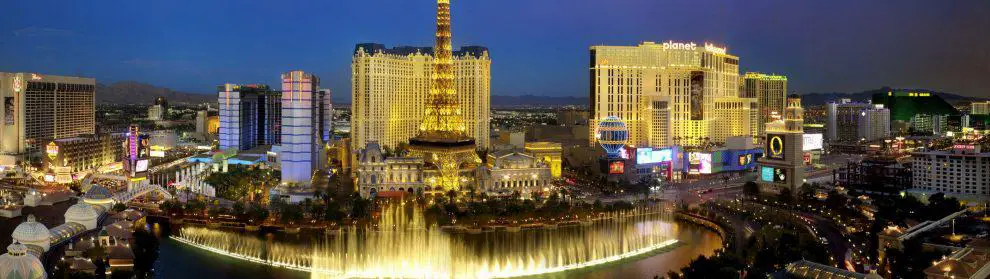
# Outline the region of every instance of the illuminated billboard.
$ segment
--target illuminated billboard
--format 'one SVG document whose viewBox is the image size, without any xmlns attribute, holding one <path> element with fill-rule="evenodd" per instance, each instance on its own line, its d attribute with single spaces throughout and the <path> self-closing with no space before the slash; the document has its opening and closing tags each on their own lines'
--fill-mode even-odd
<svg viewBox="0 0 990 279">
<path fill-rule="evenodd" d="M 16 103 L 14 97 L 4 97 L 5 125 L 14 125 L 16 118 Z"/>
<path fill-rule="evenodd" d="M 163 146 L 156 145 L 152 145 L 150 149 L 151 149 L 149 155 L 152 157 L 165 157 L 165 150 Z"/>
<path fill-rule="evenodd" d="M 696 152 L 690 152 L 688 157 L 689 169 L 689 173 L 695 173 L 708 174 L 712 173 L 712 154 L 708 153 Z"/>
<path fill-rule="evenodd" d="M 753 161 L 753 154 L 745 154 L 743 155 L 739 155 L 737 159 L 738 165 L 741 166 L 746 166 L 752 163 Z"/>
<path fill-rule="evenodd" d="M 816 134 L 803 134 L 803 146 L 802 150 L 804 151 L 819 150 L 823 148 L 823 136 L 820 132 Z"/>
<path fill-rule="evenodd" d="M 784 169 L 775 168 L 774 171 L 774 182 L 779 183 L 783 183 L 787 181 L 787 177 L 786 172 Z"/>
<path fill-rule="evenodd" d="M 765 182 L 773 182 L 774 178 L 774 168 L 765 166 L 763 166 L 761 170 L 761 180 Z"/>
<path fill-rule="evenodd" d="M 46 147 L 46 153 L 48 157 L 52 160 L 55 160 L 59 153 L 59 148 L 55 143 L 54 141 L 49 143 Z"/>
<path fill-rule="evenodd" d="M 760 175 L 761 180 L 765 182 L 784 183 L 787 181 L 787 175 L 784 169 L 775 168 L 766 166 L 763 166 L 761 170 L 761 177 Z"/>
<path fill-rule="evenodd" d="M 624 172 L 624 162 L 622 161 L 614 161 L 616 162 L 611 162 L 609 165 L 609 174 L 623 174 Z"/>
<path fill-rule="evenodd" d="M 136 164 L 135 172 L 139 172 L 138 173 L 147 171 L 148 170 L 149 160 L 145 159 L 141 160 L 138 160 Z"/>
<path fill-rule="evenodd" d="M 702 120 L 704 117 L 704 72 L 700 71 L 692 71 L 690 78 L 690 94 L 689 98 L 690 104 L 690 120 Z"/>
<path fill-rule="evenodd" d="M 711 174 L 712 172 L 712 154 L 704 153 L 698 154 L 699 158 L 699 172 L 703 174 Z"/>
<path fill-rule="evenodd" d="M 652 148 L 638 148 L 636 152 L 636 158 L 637 164 L 647 164 L 664 162 L 668 162 L 672 161 L 672 150 L 668 149 L 662 149 L 656 150 Z"/>
<path fill-rule="evenodd" d="M 781 160 L 785 160 L 785 140 L 783 135 L 779 134 L 768 134 L 767 136 L 765 157 L 770 159 Z"/>
</svg>

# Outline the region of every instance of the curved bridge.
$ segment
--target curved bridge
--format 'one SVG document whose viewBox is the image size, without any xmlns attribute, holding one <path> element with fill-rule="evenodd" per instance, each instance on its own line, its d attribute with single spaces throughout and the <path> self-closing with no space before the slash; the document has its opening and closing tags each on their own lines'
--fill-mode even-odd
<svg viewBox="0 0 990 279">
<path fill-rule="evenodd" d="M 130 190 L 125 192 L 120 192 L 114 195 L 114 200 L 121 203 L 126 203 L 138 197 L 143 196 L 149 193 L 156 192 L 160 193 L 167 199 L 172 199 L 173 197 L 168 191 L 159 185 L 147 184 L 137 184 L 132 186 Z"/>
</svg>

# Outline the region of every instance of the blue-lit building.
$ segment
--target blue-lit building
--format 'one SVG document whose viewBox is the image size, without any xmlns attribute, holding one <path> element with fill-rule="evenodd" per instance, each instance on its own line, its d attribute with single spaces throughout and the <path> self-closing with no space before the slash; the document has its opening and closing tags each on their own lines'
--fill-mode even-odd
<svg viewBox="0 0 990 279">
<path fill-rule="evenodd" d="M 281 140 L 281 102 L 280 92 L 272 90 L 266 85 L 247 85 L 225 84 L 218 87 L 219 123 L 219 149 L 224 150 L 230 149 L 241 150 L 248 150 L 260 145 L 278 145 Z"/>
<path fill-rule="evenodd" d="M 327 123 L 331 121 L 332 116 L 329 92 L 319 89 L 319 77 L 302 71 L 293 71 L 282 74 L 282 93 L 281 97 L 282 113 L 281 150 L 279 156 L 281 164 L 282 182 L 307 183 L 311 182 L 314 171 L 322 169 L 326 160 L 325 143 L 329 137 L 331 128 Z"/>
</svg>

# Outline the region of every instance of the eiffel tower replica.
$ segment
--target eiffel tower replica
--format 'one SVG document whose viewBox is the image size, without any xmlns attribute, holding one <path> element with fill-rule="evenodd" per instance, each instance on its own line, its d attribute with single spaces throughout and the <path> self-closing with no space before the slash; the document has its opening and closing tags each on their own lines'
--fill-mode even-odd
<svg viewBox="0 0 990 279">
<path fill-rule="evenodd" d="M 437 25 L 433 64 L 432 87 L 426 98 L 425 113 L 417 136 L 409 140 L 410 155 L 424 158 L 426 175 L 424 183 L 432 189 L 428 192 L 439 193 L 451 190 L 460 191 L 463 183 L 460 176 L 460 171 L 468 169 L 473 170 L 481 161 L 475 152 L 476 146 L 475 140 L 466 134 L 466 130 L 454 85 L 453 57 L 451 43 L 450 0 L 437 0 Z"/>
</svg>

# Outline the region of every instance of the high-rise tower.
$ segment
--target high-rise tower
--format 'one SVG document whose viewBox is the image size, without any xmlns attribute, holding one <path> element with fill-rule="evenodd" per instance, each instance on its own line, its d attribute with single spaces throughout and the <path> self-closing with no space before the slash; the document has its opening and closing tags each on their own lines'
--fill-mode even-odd
<svg viewBox="0 0 990 279">
<path fill-rule="evenodd" d="M 749 117 L 745 110 L 752 106 L 749 100 L 739 99 L 739 57 L 729 54 L 726 49 L 709 43 L 700 44 L 668 41 L 662 43 L 644 42 L 636 46 L 591 46 L 590 51 L 590 127 L 597 127 L 598 123 L 609 117 L 616 117 L 627 124 L 629 134 L 627 144 L 638 146 L 701 146 L 708 142 L 719 143 L 732 136 L 751 136 L 751 121 L 737 121 Z M 595 144 L 594 129 L 589 129 L 589 144 Z"/>
<path fill-rule="evenodd" d="M 432 84 L 425 103 L 425 114 L 417 136 L 410 140 L 410 151 L 412 156 L 422 156 L 426 164 L 426 174 L 430 176 L 424 181 L 431 191 L 459 190 L 462 180 L 466 181 L 471 177 L 470 170 L 481 161 L 475 152 L 476 146 L 474 139 L 467 135 L 454 85 L 454 72 L 451 42 L 450 9 L 450 0 L 437 0 L 437 24 L 433 66 Z M 462 169 L 467 172 L 462 178 Z"/>
</svg>

